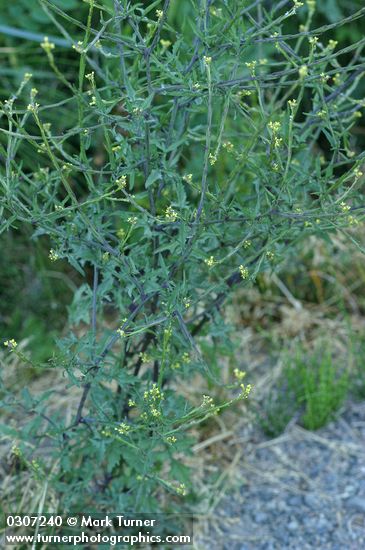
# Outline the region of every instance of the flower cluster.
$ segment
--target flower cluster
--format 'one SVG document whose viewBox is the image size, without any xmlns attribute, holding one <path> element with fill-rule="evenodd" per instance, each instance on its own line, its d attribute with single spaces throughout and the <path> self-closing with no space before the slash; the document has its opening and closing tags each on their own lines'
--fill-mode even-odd
<svg viewBox="0 0 365 550">
<path fill-rule="evenodd" d="M 234 149 L 234 145 L 229 141 L 227 141 L 223 143 L 222 146 L 225 149 L 229 152 L 232 152 Z"/>
<path fill-rule="evenodd" d="M 363 175 L 363 173 L 358 167 L 356 168 L 355 168 L 354 172 L 354 176 L 355 180 L 356 180 L 360 179 Z"/>
<path fill-rule="evenodd" d="M 163 49 L 167 49 L 170 45 L 171 47 L 171 42 L 170 40 L 166 40 L 162 39 L 161 38 L 160 43 L 163 48 Z"/>
<path fill-rule="evenodd" d="M 207 395 L 203 395 L 203 401 L 201 406 L 204 408 L 214 408 L 215 406 L 213 398 Z"/>
<path fill-rule="evenodd" d="M 211 166 L 212 164 L 212 166 L 216 163 L 217 159 L 216 155 L 215 155 L 211 153 L 209 155 L 209 161 Z"/>
<path fill-rule="evenodd" d="M 47 54 L 51 52 L 55 47 L 55 44 L 51 42 L 49 42 L 48 36 L 44 36 L 44 41 L 40 44 L 42 48 Z"/>
<path fill-rule="evenodd" d="M 164 399 L 164 394 L 160 390 L 157 384 L 155 382 L 151 389 L 144 392 L 143 398 L 148 408 L 148 412 L 145 412 L 141 414 L 142 419 L 147 420 L 150 415 L 155 419 L 159 419 L 162 415 L 159 407 L 161 403 Z"/>
<path fill-rule="evenodd" d="M 248 268 L 242 265 L 240 265 L 239 268 L 240 274 L 243 280 L 247 279 L 249 276 L 249 272 Z"/>
<path fill-rule="evenodd" d="M 237 368 L 235 368 L 233 372 L 236 379 L 240 382 L 241 382 L 246 375 L 246 372 L 241 370 Z"/>
<path fill-rule="evenodd" d="M 211 268 L 212 267 L 214 266 L 216 262 L 215 261 L 214 256 L 211 255 L 210 257 L 205 259 L 204 262 L 207 266 Z"/>
<path fill-rule="evenodd" d="M 189 299 L 185 297 L 183 300 L 184 307 L 187 309 L 190 307 L 191 303 Z"/>
<path fill-rule="evenodd" d="M 249 395 L 252 389 L 252 385 L 251 384 L 247 384 L 246 387 L 243 383 L 239 385 L 242 391 L 240 397 L 244 399 L 248 398 Z"/>
<path fill-rule="evenodd" d="M 170 206 L 168 206 L 165 211 L 165 216 L 167 220 L 173 222 L 177 220 L 178 219 L 178 215 L 176 211 Z"/>
<path fill-rule="evenodd" d="M 342 212 L 346 213 L 350 211 L 351 209 L 351 207 L 343 201 L 340 203 L 340 207 L 342 211 Z"/>
<path fill-rule="evenodd" d="M 154 383 L 151 389 L 145 391 L 143 397 L 145 401 L 156 402 L 162 401 L 164 399 L 164 395 L 163 392 L 161 392 L 156 383 Z"/>
<path fill-rule="evenodd" d="M 255 71 L 257 63 L 256 59 L 255 61 L 247 62 L 245 64 L 250 71 L 253 77 L 255 75 Z"/>
<path fill-rule="evenodd" d="M 57 261 L 59 259 L 59 255 L 54 249 L 50 249 L 48 257 L 53 262 Z"/>
<path fill-rule="evenodd" d="M 302 65 L 299 69 L 298 71 L 300 79 L 302 80 L 305 79 L 308 74 L 308 69 L 307 65 Z"/>
<path fill-rule="evenodd" d="M 281 123 L 279 122 L 275 122 L 271 121 L 268 123 L 268 127 L 273 133 L 273 134 L 277 133 L 280 129 L 281 127 Z"/>
<path fill-rule="evenodd" d="M 186 487 L 184 483 L 180 483 L 178 487 L 176 488 L 176 492 L 178 495 L 185 496 L 187 494 L 187 490 Z"/>
<path fill-rule="evenodd" d="M 13 339 L 7 340 L 4 342 L 4 346 L 9 348 L 11 350 L 15 349 L 17 346 L 18 345 L 14 338 Z"/>
<path fill-rule="evenodd" d="M 124 422 L 122 422 L 117 426 L 113 429 L 120 435 L 124 435 L 128 434 L 130 430 L 130 426 Z"/>
<path fill-rule="evenodd" d="M 125 188 L 127 184 L 126 176 L 124 175 L 123 175 L 117 179 L 116 182 L 117 185 L 120 190 L 125 189 Z"/>
</svg>

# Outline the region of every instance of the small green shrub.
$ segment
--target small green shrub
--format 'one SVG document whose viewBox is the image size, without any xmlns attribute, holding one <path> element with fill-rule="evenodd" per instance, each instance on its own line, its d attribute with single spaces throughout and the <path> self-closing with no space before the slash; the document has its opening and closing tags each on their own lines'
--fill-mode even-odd
<svg viewBox="0 0 365 550">
<path fill-rule="evenodd" d="M 289 387 L 295 395 L 298 405 L 304 409 L 301 419 L 304 427 L 311 430 L 315 430 L 326 424 L 340 407 L 348 394 L 349 386 L 349 374 L 347 370 L 341 369 L 329 348 L 326 346 L 319 348 L 310 354 L 300 347 L 292 359 L 292 364 L 287 367 L 285 371 Z"/>
<path fill-rule="evenodd" d="M 314 352 L 309 352 L 299 345 L 294 354 L 288 356 L 283 372 L 277 383 L 264 402 L 259 415 L 259 422 L 265 433 L 270 436 L 276 436 L 282 433 L 292 418 L 297 415 L 300 423 L 307 429 L 316 430 L 328 423 L 341 406 L 348 394 L 350 388 L 349 371 L 341 367 L 333 356 L 328 346 L 327 344 L 322 348 L 316 348 Z"/>
<path fill-rule="evenodd" d="M 217 403 L 202 390 L 200 402 L 194 405 L 178 391 L 181 380 L 193 384 L 199 374 L 211 392 L 222 385 L 219 366 L 210 361 L 212 347 L 230 346 L 222 306 L 236 285 L 250 286 L 261 272 L 277 269 L 283 258 L 296 261 L 299 244 L 314 235 L 328 239 L 333 232 L 340 231 L 356 244 L 350 229 L 363 220 L 362 159 L 351 132 L 363 103 L 356 94 L 364 64 L 359 42 L 343 49 L 327 36 L 336 25 L 310 29 L 316 2 L 274 3 L 257 18 L 256 6 L 243 7 L 241 2 L 185 3 L 181 13 L 170 1 L 143 4 L 118 0 L 100 3 L 88 0 L 89 14 L 82 22 L 62 11 L 61 2 L 40 2 L 63 40 L 56 45 L 46 37 L 38 48 L 53 75 L 51 86 L 45 86 L 40 76 L 23 73 L 19 87 L 2 103 L 0 153 L 3 158 L 0 233 L 23 224 L 32 231 L 32 239 L 51 241 L 49 259 L 57 265 L 62 258 L 83 279 L 69 303 L 67 333 L 61 332 L 48 368 L 61 370 L 67 378 L 67 390 L 80 393 L 70 422 L 53 404 L 54 391 L 12 393 L 2 384 L 2 405 L 7 412 L 22 410 L 26 418 L 11 432 L 16 455 L 40 483 L 46 479 L 61 509 L 149 511 L 168 506 L 178 509 L 178 499 L 195 491 L 182 455 L 192 451 L 188 430 L 250 393 L 239 371 L 227 387 L 234 397 Z M 333 385 L 327 362 L 317 374 L 303 377 L 303 399 L 310 400 L 305 423 L 310 425 L 319 410 L 322 420 L 340 401 L 326 398 L 324 409 L 314 395 L 316 382 Z M 27 365 L 42 369 L 18 347 L 12 333 L 5 338 L 6 348 Z M 294 21 L 299 31 L 287 34 L 286 22 Z M 346 24 L 365 15 L 362 10 L 347 19 Z M 350 53 L 356 53 L 356 62 L 346 63 Z M 60 48 L 64 65 L 58 64 Z"/>
</svg>

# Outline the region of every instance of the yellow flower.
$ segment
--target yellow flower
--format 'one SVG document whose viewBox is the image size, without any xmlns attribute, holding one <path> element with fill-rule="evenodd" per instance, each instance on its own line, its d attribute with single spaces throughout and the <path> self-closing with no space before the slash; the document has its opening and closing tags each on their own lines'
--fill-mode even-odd
<svg viewBox="0 0 365 550">
<path fill-rule="evenodd" d="M 340 203 L 340 207 L 343 212 L 347 212 L 350 211 L 351 207 L 348 205 L 343 201 Z"/>
<path fill-rule="evenodd" d="M 82 41 L 78 41 L 77 43 L 72 45 L 72 48 L 78 52 L 79 53 L 84 53 L 86 50 L 83 49 L 83 43 Z"/>
<path fill-rule="evenodd" d="M 147 353 L 143 352 L 142 351 L 139 355 L 139 356 L 143 363 L 146 363 L 150 361 L 150 358 Z"/>
<path fill-rule="evenodd" d="M 159 410 L 152 406 L 150 410 L 151 415 L 156 418 L 159 418 L 161 416 L 161 412 Z"/>
<path fill-rule="evenodd" d="M 54 249 L 50 249 L 49 255 L 49 259 L 53 262 L 58 260 L 59 259 L 59 255 Z"/>
<path fill-rule="evenodd" d="M 91 72 L 85 75 L 85 78 L 90 81 L 93 86 L 94 84 L 94 71 L 91 71 Z"/>
<path fill-rule="evenodd" d="M 269 129 L 274 133 L 278 132 L 279 131 L 281 127 L 281 123 L 279 122 L 274 122 L 270 121 L 268 124 Z"/>
<path fill-rule="evenodd" d="M 282 138 L 274 137 L 273 143 L 275 148 L 279 148 L 281 146 L 282 142 Z"/>
<path fill-rule="evenodd" d="M 233 372 L 236 379 L 241 382 L 246 375 L 246 372 L 241 370 L 237 368 L 235 368 Z"/>
<path fill-rule="evenodd" d="M 355 168 L 354 172 L 354 176 L 356 180 L 362 177 L 363 176 L 363 172 L 357 167 L 358 168 Z"/>
<path fill-rule="evenodd" d="M 172 41 L 168 40 L 161 39 L 160 42 L 161 46 L 165 49 L 167 49 L 170 45 L 171 47 L 171 42 Z"/>
<path fill-rule="evenodd" d="M 247 398 L 251 391 L 252 387 L 251 383 L 246 386 L 243 384 L 241 384 L 240 387 L 242 391 L 241 395 L 239 396 L 242 398 Z"/>
<path fill-rule="evenodd" d="M 130 426 L 123 422 L 119 425 L 113 429 L 119 433 L 117 434 L 123 435 L 128 434 L 128 433 L 130 430 Z"/>
<path fill-rule="evenodd" d="M 203 56 L 203 60 L 205 65 L 208 66 L 211 64 L 212 58 L 209 56 Z"/>
<path fill-rule="evenodd" d="M 333 76 L 333 81 L 336 86 L 340 85 L 341 81 L 341 75 L 340 73 L 336 73 L 334 77 Z"/>
<path fill-rule="evenodd" d="M 241 90 L 236 94 L 239 100 L 240 99 L 243 97 L 252 95 L 252 92 L 249 90 Z"/>
<path fill-rule="evenodd" d="M 359 223 L 358 218 L 357 220 L 354 216 L 350 215 L 351 216 L 348 216 L 347 220 L 350 226 L 351 225 L 358 225 Z"/>
<path fill-rule="evenodd" d="M 299 78 L 303 80 L 308 74 L 308 69 L 307 65 L 302 65 L 299 69 Z"/>
<path fill-rule="evenodd" d="M 209 155 L 209 161 L 211 165 L 214 165 L 216 163 L 217 159 L 217 157 L 211 153 Z"/>
<path fill-rule="evenodd" d="M 244 267 L 242 264 L 241 266 L 240 264 L 239 269 L 242 279 L 247 279 L 249 275 L 249 271 L 247 267 Z"/>
<path fill-rule="evenodd" d="M 164 394 L 159 389 L 156 383 L 154 383 L 151 389 L 144 392 L 143 399 L 146 401 L 158 402 L 163 400 L 164 398 Z"/>
<path fill-rule="evenodd" d="M 44 36 L 44 41 L 40 44 L 43 50 L 47 53 L 49 53 L 55 48 L 55 44 L 51 42 L 49 42 L 48 36 Z"/>
<path fill-rule="evenodd" d="M 327 47 L 332 50 L 333 49 L 335 49 L 338 43 L 338 41 L 331 39 L 330 39 L 328 43 L 328 46 Z"/>
<path fill-rule="evenodd" d="M 192 182 L 193 175 L 191 174 L 188 174 L 184 175 L 182 179 L 189 184 L 193 183 Z"/>
<path fill-rule="evenodd" d="M 27 110 L 34 113 L 36 113 L 37 112 L 40 105 L 38 104 L 40 103 L 30 103 L 29 105 L 28 103 Z M 42 145 L 44 145 L 43 143 Z"/>
<path fill-rule="evenodd" d="M 177 220 L 178 216 L 177 212 L 170 206 L 168 206 L 165 211 L 165 215 L 167 219 L 168 220 L 173 222 Z"/>
<path fill-rule="evenodd" d="M 116 182 L 117 185 L 119 189 L 123 189 L 125 188 L 127 183 L 125 174 L 123 175 L 117 179 Z"/>
<path fill-rule="evenodd" d="M 244 63 L 251 72 L 253 76 L 255 74 L 255 70 L 257 63 L 256 59 L 253 61 Z"/>
<path fill-rule="evenodd" d="M 215 261 L 214 256 L 210 256 L 210 257 L 205 259 L 204 262 L 209 267 L 213 267 L 215 263 Z"/>
<path fill-rule="evenodd" d="M 234 145 L 229 141 L 227 141 L 223 143 L 222 146 L 225 149 L 229 152 L 232 152 L 234 149 Z"/>
<path fill-rule="evenodd" d="M 214 408 L 214 403 L 213 398 L 207 395 L 203 395 L 203 401 L 201 406 L 204 407 Z"/>
<path fill-rule="evenodd" d="M 116 332 L 118 333 L 121 338 L 124 338 L 126 335 L 126 333 L 122 327 L 121 327 L 119 328 L 118 328 Z"/>
<path fill-rule="evenodd" d="M 184 298 L 183 302 L 184 304 L 184 306 L 187 310 L 190 307 L 191 303 L 189 299 L 188 298 Z"/>
<path fill-rule="evenodd" d="M 185 496 L 187 493 L 186 487 L 184 483 L 181 483 L 176 489 L 177 494 L 182 495 L 180 496 Z"/>
<path fill-rule="evenodd" d="M 12 350 L 16 348 L 18 344 L 17 343 L 15 340 L 16 339 L 11 339 L 4 342 L 4 346 L 7 347 Z"/>
</svg>

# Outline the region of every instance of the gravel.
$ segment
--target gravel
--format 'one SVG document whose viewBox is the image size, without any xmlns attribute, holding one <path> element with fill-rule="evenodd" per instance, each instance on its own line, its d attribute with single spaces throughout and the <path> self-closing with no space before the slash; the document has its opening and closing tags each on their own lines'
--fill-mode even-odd
<svg viewBox="0 0 365 550">
<path fill-rule="evenodd" d="M 351 404 L 342 416 L 327 426 L 315 432 L 309 432 L 296 425 L 292 425 L 278 438 L 269 441 L 260 431 L 258 427 L 253 427 L 250 433 L 245 432 L 244 453 L 234 479 L 234 488 L 228 489 L 214 511 L 214 521 L 207 520 L 198 531 L 196 545 L 199 550 L 303 550 L 311 549 L 330 550 L 358 550 L 365 547 L 365 404 Z"/>
</svg>

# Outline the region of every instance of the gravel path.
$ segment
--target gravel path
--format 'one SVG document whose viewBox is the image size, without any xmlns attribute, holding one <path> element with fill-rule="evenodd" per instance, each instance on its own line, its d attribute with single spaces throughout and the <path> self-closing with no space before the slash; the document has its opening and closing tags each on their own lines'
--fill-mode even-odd
<svg viewBox="0 0 365 550">
<path fill-rule="evenodd" d="M 365 550 L 365 403 L 351 405 L 341 417 L 327 426 L 315 432 L 309 432 L 296 425 L 291 425 L 281 437 L 269 441 L 255 428 L 241 437 L 245 450 L 234 484 L 240 489 L 227 494 L 218 505 L 212 517 L 205 522 L 206 533 L 197 540 L 198 549 L 221 550 L 304 550 L 308 549 L 329 550 Z"/>
</svg>

